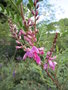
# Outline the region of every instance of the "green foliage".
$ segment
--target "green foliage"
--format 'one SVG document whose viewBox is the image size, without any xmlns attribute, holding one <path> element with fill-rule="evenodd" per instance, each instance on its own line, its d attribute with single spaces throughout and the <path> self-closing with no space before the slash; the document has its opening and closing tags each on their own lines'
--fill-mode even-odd
<svg viewBox="0 0 68 90">
<path fill-rule="evenodd" d="M 7 22 L 3 24 L 1 22 L 0 24 L 0 39 L 4 39 L 3 40 L 5 39 L 5 41 L 9 39 L 8 36 L 9 38 L 9 33 L 11 33 L 7 30 L 10 29 L 8 27 L 8 23 Z M 6 27 L 6 28 L 5 29 L 5 27 Z"/>
<path fill-rule="evenodd" d="M 46 90 L 47 90 L 47 86 L 44 82 L 40 76 L 39 71 L 41 71 L 41 68 L 38 66 L 34 64 L 36 63 L 32 62 L 32 60 L 27 59 L 25 62 L 23 61 L 19 63 L 17 63 L 11 59 L 10 62 L 4 63 L 5 62 L 0 63 L 2 64 L 2 67 L 0 69 L 0 80 L 1 78 L 0 83 L 0 90 L 3 90 L 1 89 L 6 90 L 18 90 L 19 89 L 20 90 L 24 88 L 25 90 L 29 89 L 28 90 L 36 89 L 37 90 L 43 90 L 41 89 Z M 13 72 L 15 69 L 15 76 L 13 76 Z"/>
</svg>

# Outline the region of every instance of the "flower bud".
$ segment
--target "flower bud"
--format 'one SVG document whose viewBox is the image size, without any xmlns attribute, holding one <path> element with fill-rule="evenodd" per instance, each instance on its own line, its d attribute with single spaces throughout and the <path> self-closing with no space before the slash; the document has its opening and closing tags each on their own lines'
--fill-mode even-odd
<svg viewBox="0 0 68 90">
<path fill-rule="evenodd" d="M 38 31 L 39 30 L 35 29 L 35 33 L 38 33 Z"/>
<path fill-rule="evenodd" d="M 21 38 L 21 36 L 18 36 L 19 41 Z"/>
<path fill-rule="evenodd" d="M 30 39 L 31 39 L 33 38 L 29 35 L 26 36 Z"/>
<path fill-rule="evenodd" d="M 29 25 L 29 26 L 33 26 L 34 24 L 34 22 L 32 20 L 30 24 Z"/>
<path fill-rule="evenodd" d="M 32 31 L 30 30 L 26 33 L 30 35 L 32 34 Z"/>
<path fill-rule="evenodd" d="M 30 39 L 28 37 L 24 36 L 24 40 L 28 41 L 29 43 Z"/>
<path fill-rule="evenodd" d="M 35 16 L 39 15 L 38 14 L 38 11 L 36 10 Z"/>
<path fill-rule="evenodd" d="M 25 20 L 23 21 L 24 25 L 26 25 L 26 21 Z"/>
<path fill-rule="evenodd" d="M 17 44 L 21 44 L 20 43 L 17 39 L 16 42 Z"/>
<path fill-rule="evenodd" d="M 36 0 L 36 4 L 38 1 L 39 0 Z"/>
<path fill-rule="evenodd" d="M 28 19 L 27 25 L 28 24 L 30 24 L 31 20 L 32 19 Z"/>
<path fill-rule="evenodd" d="M 36 6 L 36 0 L 34 0 L 34 6 Z"/>
<path fill-rule="evenodd" d="M 37 21 L 39 19 L 39 15 L 36 19 Z"/>
<path fill-rule="evenodd" d="M 39 3 L 36 8 L 37 10 L 39 7 Z"/>
<path fill-rule="evenodd" d="M 32 9 L 32 14 L 35 15 L 35 13 Z"/>
<path fill-rule="evenodd" d="M 25 35 L 27 34 L 22 30 L 20 30 L 19 35 L 20 37 L 22 34 Z"/>
<path fill-rule="evenodd" d="M 32 47 L 33 45 L 33 44 L 30 40 L 29 43 Z"/>
<path fill-rule="evenodd" d="M 22 46 L 16 46 L 16 49 L 20 49 L 24 47 Z"/>
<path fill-rule="evenodd" d="M 33 39 L 33 42 L 36 42 L 37 40 L 37 38 L 35 36 Z"/>
</svg>

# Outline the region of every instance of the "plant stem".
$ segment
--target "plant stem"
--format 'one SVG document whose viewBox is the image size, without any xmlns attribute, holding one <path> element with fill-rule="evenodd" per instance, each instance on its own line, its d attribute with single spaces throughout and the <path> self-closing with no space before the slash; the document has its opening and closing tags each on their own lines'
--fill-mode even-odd
<svg viewBox="0 0 68 90">
<path fill-rule="evenodd" d="M 61 90 L 59 86 L 59 84 L 58 80 L 54 79 L 50 74 L 48 71 L 49 70 L 45 70 L 47 74 L 52 80 L 55 84 L 58 89 Z"/>
</svg>

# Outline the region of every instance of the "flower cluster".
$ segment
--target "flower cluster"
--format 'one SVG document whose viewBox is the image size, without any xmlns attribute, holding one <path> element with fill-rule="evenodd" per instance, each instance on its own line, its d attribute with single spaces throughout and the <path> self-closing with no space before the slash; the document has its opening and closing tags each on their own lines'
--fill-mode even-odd
<svg viewBox="0 0 68 90">
<path fill-rule="evenodd" d="M 30 17 L 27 21 L 25 18 L 23 12 L 23 8 L 21 4 L 21 14 L 23 22 L 24 28 L 25 26 L 26 31 L 25 32 L 22 28 L 19 32 L 18 30 L 16 26 L 16 25 L 13 24 L 11 19 L 9 19 L 9 23 L 10 29 L 12 36 L 13 37 L 16 39 L 16 43 L 17 43 L 16 49 L 24 49 L 25 53 L 26 52 L 23 58 L 24 61 L 27 57 L 32 58 L 36 61 L 37 64 L 41 65 L 41 60 L 39 55 L 43 55 L 44 53 L 44 48 L 43 47 L 39 48 L 36 47 L 35 44 L 37 40 L 36 35 L 38 33 L 38 29 L 36 27 L 36 22 L 39 18 L 38 14 L 38 10 L 37 10 L 39 7 L 38 3 L 37 5 L 38 1 L 39 0 L 34 0 L 34 10 L 31 10 L 31 12 L 34 17 L 34 21 L 30 20 L 32 19 Z M 53 42 L 53 45 L 50 51 L 47 52 L 46 59 L 47 61 L 44 65 L 44 69 L 45 71 L 48 67 L 52 69 L 53 70 L 55 70 L 55 67 L 57 63 L 54 61 L 52 60 L 56 59 L 56 56 L 52 57 L 52 53 L 54 52 L 55 44 L 56 46 L 57 32 Z M 25 43 L 22 43 L 21 41 L 22 37 L 22 35 L 25 41 Z"/>
<path fill-rule="evenodd" d="M 25 46 L 20 42 L 21 38 L 21 35 L 25 33 L 21 30 L 19 33 L 18 30 L 15 24 L 13 24 L 11 19 L 8 20 L 8 21 L 10 28 L 10 30 L 12 37 L 16 39 L 16 43 L 19 45 L 15 47 L 17 48 L 15 49 L 19 49 L 23 48 L 24 50 Z"/>
<path fill-rule="evenodd" d="M 21 41 L 21 37 L 23 34 L 24 40 L 28 42 L 29 46 L 34 46 L 34 44 L 37 40 L 36 35 L 38 32 L 37 28 L 36 27 L 36 21 L 39 19 L 38 14 L 38 10 L 37 10 L 39 7 L 39 5 L 37 5 L 38 0 L 34 0 L 34 4 L 35 10 L 31 10 L 32 15 L 33 14 L 35 21 L 31 20 L 31 19 L 30 17 L 27 21 L 24 16 L 22 4 L 21 7 L 21 15 L 23 20 L 23 24 L 26 29 L 26 32 L 23 30 L 22 29 L 18 32 L 16 25 L 13 24 L 11 19 L 7 20 L 9 21 L 10 30 L 13 38 L 14 37 L 16 40 L 17 45 L 18 44 L 16 47 L 16 49 L 20 49 L 23 48 L 24 50 L 28 47 L 26 45 L 22 45 L 24 44 L 19 41 Z M 31 27 L 35 28 L 33 29 L 35 30 L 31 30 L 32 28 Z"/>
<path fill-rule="evenodd" d="M 44 67 L 45 71 L 48 67 L 49 64 L 49 67 L 53 70 L 55 70 L 55 67 L 57 63 L 54 61 L 52 60 L 56 59 L 56 56 L 52 57 L 51 54 L 50 50 L 49 52 L 48 50 L 46 57 L 47 61 L 44 65 Z"/>
<path fill-rule="evenodd" d="M 52 53 L 53 53 L 56 45 L 57 35 L 59 34 L 56 33 L 53 43 L 53 44 L 50 51 L 47 52 L 46 58 L 47 62 L 44 64 L 44 68 L 45 70 L 48 69 L 48 65 L 50 69 L 51 68 L 53 70 L 55 70 L 55 67 L 57 63 L 54 61 L 52 60 L 56 59 L 56 56 L 52 57 Z"/>
<path fill-rule="evenodd" d="M 10 27 L 10 31 L 12 35 L 12 38 L 13 36 L 16 40 L 17 36 L 18 30 L 15 24 L 13 24 L 11 19 L 8 19 L 8 22 Z"/>
<path fill-rule="evenodd" d="M 35 46 L 34 45 L 31 49 L 29 48 L 27 49 L 25 54 L 23 58 L 25 60 L 27 57 L 32 58 L 36 61 L 37 64 L 41 64 L 41 60 L 39 56 L 38 55 L 38 54 L 43 55 L 44 53 L 44 48 L 43 47 L 39 48 L 38 48 Z"/>
<path fill-rule="evenodd" d="M 21 39 L 22 34 L 23 36 L 25 41 L 27 41 L 30 46 L 33 46 L 36 41 L 37 41 L 35 33 L 36 35 L 36 32 L 34 31 L 28 30 L 30 31 L 25 32 L 24 30 L 20 30 L 18 35 Z M 16 44 L 20 44 L 19 40 L 15 41 L 18 43 Z"/>
</svg>

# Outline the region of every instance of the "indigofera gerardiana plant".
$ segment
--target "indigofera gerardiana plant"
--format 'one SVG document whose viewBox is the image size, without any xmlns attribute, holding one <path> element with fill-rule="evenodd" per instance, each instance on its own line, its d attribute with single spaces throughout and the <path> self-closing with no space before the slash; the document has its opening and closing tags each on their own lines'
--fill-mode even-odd
<svg viewBox="0 0 68 90">
<path fill-rule="evenodd" d="M 26 60 L 27 56 L 29 58 L 33 58 L 39 66 L 45 70 L 47 74 L 52 80 L 56 85 L 59 89 L 59 86 L 57 82 L 59 82 L 57 80 L 52 77 L 48 70 L 50 68 L 53 70 L 55 70 L 55 67 L 57 63 L 57 62 L 53 60 L 56 59 L 56 56 L 52 56 L 56 45 L 57 33 L 56 34 L 53 42 L 53 46 L 52 46 L 50 51 L 48 51 L 46 56 L 45 59 L 45 63 L 42 63 L 42 61 L 40 57 L 41 54 L 43 57 L 44 51 L 44 47 L 37 47 L 36 44 L 37 40 L 36 35 L 39 31 L 36 26 L 36 22 L 39 18 L 38 13 L 39 4 L 38 6 L 38 0 L 34 0 L 33 4 L 34 2 L 34 8 L 35 9 L 31 10 L 31 12 L 34 18 L 34 22 L 30 17 L 28 20 L 25 19 L 23 9 L 23 4 L 22 2 L 20 6 L 21 10 L 21 14 L 22 20 L 23 23 L 22 23 L 24 26 L 26 30 L 26 31 L 23 29 L 22 28 L 19 32 L 17 29 L 16 25 L 13 24 L 11 19 L 7 20 L 9 21 L 10 30 L 13 38 L 14 37 L 16 40 L 17 46 L 16 47 L 17 51 L 18 49 L 22 49 L 26 52 L 25 53 L 23 57 L 23 60 Z M 22 36 L 23 36 L 25 43 L 23 43 L 21 42 Z"/>
</svg>

